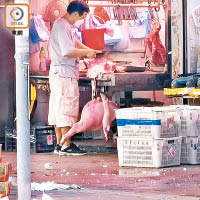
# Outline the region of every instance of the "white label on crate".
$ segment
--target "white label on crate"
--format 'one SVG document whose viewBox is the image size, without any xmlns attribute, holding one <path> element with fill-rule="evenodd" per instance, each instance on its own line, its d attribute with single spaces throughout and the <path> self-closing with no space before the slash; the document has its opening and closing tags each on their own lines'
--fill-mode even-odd
<svg viewBox="0 0 200 200">
<path fill-rule="evenodd" d="M 174 125 L 174 117 L 170 117 L 167 119 L 169 128 L 173 127 Z"/>
<path fill-rule="evenodd" d="M 174 144 L 172 144 L 171 146 L 170 144 L 169 151 L 170 155 L 173 157 L 175 157 L 176 153 L 176 148 Z"/>
<path fill-rule="evenodd" d="M 48 135 L 47 138 L 47 145 L 53 145 L 53 136 L 52 135 Z"/>
</svg>

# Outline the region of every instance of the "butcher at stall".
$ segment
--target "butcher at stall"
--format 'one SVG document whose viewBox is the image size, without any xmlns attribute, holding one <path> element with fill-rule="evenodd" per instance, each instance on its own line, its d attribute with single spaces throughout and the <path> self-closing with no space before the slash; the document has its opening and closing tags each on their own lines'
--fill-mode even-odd
<svg viewBox="0 0 200 200">
<path fill-rule="evenodd" d="M 89 12 L 89 8 L 88 5 L 81 1 L 73 1 L 68 5 L 66 14 L 63 17 L 58 19 L 54 22 L 51 34 L 50 43 L 50 51 L 51 63 L 49 75 L 50 90 L 49 109 L 48 119 L 49 125 L 53 125 L 55 129 L 57 143 L 54 150 L 55 153 L 61 153 L 61 155 L 69 154 L 72 155 L 84 155 L 86 152 L 78 148 L 75 144 L 71 143 L 71 137 L 67 137 L 64 142 L 62 146 L 60 145 L 62 136 L 66 135 L 72 126 L 76 123 L 78 119 L 79 109 L 79 89 L 78 85 L 79 71 L 77 63 L 79 57 L 95 58 L 97 53 L 101 53 L 101 51 L 96 50 L 89 48 L 77 40 L 73 34 L 72 27 L 77 21 L 82 20 L 86 17 Z"/>
</svg>

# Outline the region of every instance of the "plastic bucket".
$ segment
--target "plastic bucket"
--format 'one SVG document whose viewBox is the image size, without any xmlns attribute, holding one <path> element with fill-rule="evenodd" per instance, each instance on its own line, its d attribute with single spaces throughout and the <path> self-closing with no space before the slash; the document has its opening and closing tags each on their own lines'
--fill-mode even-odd
<svg viewBox="0 0 200 200">
<path fill-rule="evenodd" d="M 89 47 L 93 49 L 98 50 L 104 49 L 105 46 L 104 41 L 104 36 L 105 28 L 101 28 L 103 29 L 88 29 L 82 30 L 82 36 L 83 44 L 84 44 Z"/>
</svg>

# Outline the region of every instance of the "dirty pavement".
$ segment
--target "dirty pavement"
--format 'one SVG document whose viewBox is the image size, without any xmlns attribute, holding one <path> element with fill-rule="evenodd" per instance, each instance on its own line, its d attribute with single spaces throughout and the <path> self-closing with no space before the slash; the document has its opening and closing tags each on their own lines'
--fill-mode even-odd
<svg viewBox="0 0 200 200">
<path fill-rule="evenodd" d="M 181 200 L 200 200 L 200 169 L 199 165 L 184 165 L 172 167 L 160 168 L 159 169 L 153 168 L 120 167 L 119 168 L 117 153 L 115 148 L 110 148 L 109 151 L 90 152 L 89 154 L 82 156 L 61 156 L 50 153 L 43 153 L 31 154 L 31 177 L 32 187 L 35 186 L 32 190 L 32 200 L 52 200 L 104 200 L 112 199 L 119 200 L 166 200 L 172 199 Z M 10 200 L 16 200 L 16 179 L 17 175 L 16 152 L 3 152 L 3 162 L 9 162 L 12 164 L 12 168 L 10 181 L 12 182 Z"/>
</svg>

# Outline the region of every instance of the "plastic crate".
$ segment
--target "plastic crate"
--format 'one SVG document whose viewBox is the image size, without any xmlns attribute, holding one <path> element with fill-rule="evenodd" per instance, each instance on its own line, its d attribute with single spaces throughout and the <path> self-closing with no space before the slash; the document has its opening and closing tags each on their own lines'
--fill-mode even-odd
<svg viewBox="0 0 200 200">
<path fill-rule="evenodd" d="M 5 129 L 5 151 L 8 152 L 16 152 L 17 150 L 17 138 L 16 129 Z M 30 151 L 31 153 L 35 153 L 36 151 L 36 141 L 35 134 L 32 129 L 30 132 Z"/>
<path fill-rule="evenodd" d="M 146 167 L 151 167 L 158 168 L 163 167 L 180 165 L 181 145 L 181 137 L 167 138 L 154 139 L 148 138 L 150 139 L 131 137 L 118 137 L 117 140 L 118 158 L 119 162 L 119 166 L 123 166 Z"/>
<path fill-rule="evenodd" d="M 134 137 L 132 136 L 141 137 L 163 138 L 167 138 L 174 137 L 178 136 L 178 126 L 175 119 L 177 115 L 176 109 L 175 109 L 171 107 L 152 107 L 154 108 L 146 107 L 134 107 L 132 108 L 128 108 L 120 109 L 116 110 L 117 127 L 118 131 L 118 136 L 121 137 Z"/>
<path fill-rule="evenodd" d="M 199 164 L 200 162 L 200 137 L 182 137 L 181 152 L 181 164 Z"/>
<path fill-rule="evenodd" d="M 54 127 L 52 126 L 45 126 L 41 127 L 36 127 L 32 129 L 36 138 L 36 151 L 37 153 L 50 152 L 54 151 L 55 141 L 56 140 Z"/>
<path fill-rule="evenodd" d="M 39 127 L 35 127 L 31 128 L 30 133 L 30 151 L 31 153 L 35 153 L 50 152 L 54 150 L 55 142 L 55 132 L 53 126 L 43 126 Z M 10 152 L 15 152 L 17 149 L 17 138 L 16 129 L 6 129 L 5 132 L 5 151 Z"/>
<path fill-rule="evenodd" d="M 82 134 L 82 132 L 73 136 L 74 141 L 75 140 L 80 139 L 78 140 L 83 139 L 103 139 L 104 137 L 103 129 L 99 129 L 101 130 L 93 131 L 84 131 Z"/>
<path fill-rule="evenodd" d="M 200 127 L 200 107 L 198 106 L 178 105 L 180 106 L 176 106 L 177 113 L 178 117 L 177 119 L 178 129 L 179 136 L 200 136 L 200 131 L 199 133 Z"/>
<path fill-rule="evenodd" d="M 169 96 L 177 96 L 188 95 L 192 90 L 192 88 L 164 88 L 164 95 Z"/>
</svg>

